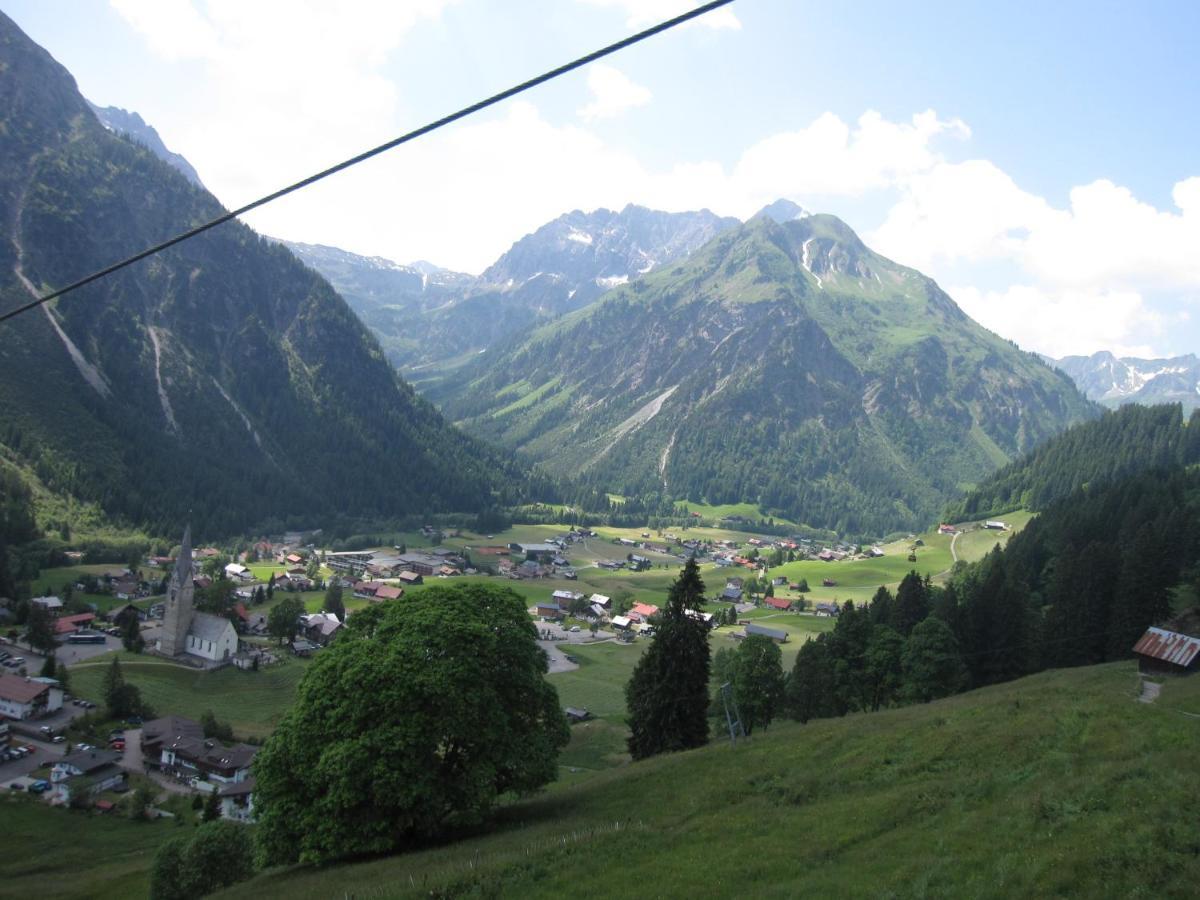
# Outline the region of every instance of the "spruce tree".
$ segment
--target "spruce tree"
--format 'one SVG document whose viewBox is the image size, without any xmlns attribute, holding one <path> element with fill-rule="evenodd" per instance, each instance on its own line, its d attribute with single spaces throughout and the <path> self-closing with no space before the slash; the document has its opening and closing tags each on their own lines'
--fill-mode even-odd
<svg viewBox="0 0 1200 900">
<path fill-rule="evenodd" d="M 704 585 L 694 558 L 689 559 L 671 588 L 652 643 L 639 661 L 626 687 L 626 696 L 631 734 L 627 744 L 634 760 L 666 752 L 683 750 L 703 745 L 709 736 L 707 715 L 710 656 L 707 625 L 686 615 L 689 610 L 698 610 L 703 602 Z"/>
</svg>

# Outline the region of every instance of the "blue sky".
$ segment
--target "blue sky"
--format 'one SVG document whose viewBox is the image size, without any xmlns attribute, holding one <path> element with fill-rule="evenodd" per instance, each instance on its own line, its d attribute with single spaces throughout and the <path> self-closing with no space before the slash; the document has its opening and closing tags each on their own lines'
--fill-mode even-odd
<svg viewBox="0 0 1200 900">
<path fill-rule="evenodd" d="M 933 275 L 974 318 L 1023 346 L 1056 355 L 1108 349 L 1144 355 L 1197 351 L 1200 323 L 1200 66 L 1193 45 L 1200 28 L 1200 3 L 830 3 L 740 0 L 708 22 L 667 34 L 428 140 L 261 212 L 249 221 L 264 232 L 406 261 L 419 258 L 477 272 L 520 236 L 565 210 L 635 202 L 668 209 L 708 208 L 745 217 L 777 195 L 844 217 L 875 249 Z M 687 0 L 361 0 L 344 3 L 214 0 L 8 0 L 4 11 L 74 73 L 90 99 L 139 111 L 193 165 L 222 201 L 232 206 L 677 11 Z"/>
</svg>

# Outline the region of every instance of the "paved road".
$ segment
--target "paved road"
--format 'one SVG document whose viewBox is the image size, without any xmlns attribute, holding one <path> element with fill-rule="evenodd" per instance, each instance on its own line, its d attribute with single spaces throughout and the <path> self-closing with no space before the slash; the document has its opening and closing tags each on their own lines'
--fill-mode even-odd
<svg viewBox="0 0 1200 900">
<path fill-rule="evenodd" d="M 35 747 L 35 752 L 19 760 L 0 763 L 0 785 L 7 789 L 13 781 L 19 781 L 27 786 L 30 780 L 27 776 L 36 768 L 54 762 L 63 755 L 62 747 L 20 735 L 14 735 L 16 744 L 29 745 Z"/>
</svg>

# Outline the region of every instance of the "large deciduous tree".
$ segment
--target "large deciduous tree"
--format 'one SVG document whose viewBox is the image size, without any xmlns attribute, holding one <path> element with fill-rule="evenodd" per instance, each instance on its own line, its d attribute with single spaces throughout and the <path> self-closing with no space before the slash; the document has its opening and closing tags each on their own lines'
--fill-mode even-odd
<svg viewBox="0 0 1200 900">
<path fill-rule="evenodd" d="M 640 659 L 626 687 L 626 696 L 631 734 L 627 745 L 634 759 L 642 759 L 656 754 L 692 748 L 704 744 L 708 737 L 707 709 L 710 656 L 707 625 L 687 614 L 689 610 L 698 610 L 703 602 L 704 585 L 694 558 L 689 560 L 671 587 L 665 609 L 661 613 L 653 642 Z"/>
<path fill-rule="evenodd" d="M 257 757 L 255 802 L 260 856 L 265 863 L 322 862 L 345 856 L 393 851 L 453 828 L 481 823 L 504 794 L 533 792 L 556 778 L 558 751 L 570 738 L 555 688 L 544 678 L 548 665 L 522 598 L 509 589 L 485 585 L 445 586 L 437 585 L 400 604 L 387 604 L 355 617 L 343 637 L 317 657 L 300 684 L 296 701 Z"/>
</svg>

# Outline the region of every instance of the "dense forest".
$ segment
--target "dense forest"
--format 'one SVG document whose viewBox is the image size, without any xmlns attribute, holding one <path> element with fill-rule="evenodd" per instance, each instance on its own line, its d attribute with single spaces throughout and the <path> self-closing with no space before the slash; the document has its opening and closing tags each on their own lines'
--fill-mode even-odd
<svg viewBox="0 0 1200 900">
<path fill-rule="evenodd" d="M 1073 427 L 1048 440 L 1028 454 L 999 469 L 959 501 L 950 504 L 945 515 L 951 522 L 975 519 L 1021 507 L 1037 511 L 1087 485 L 1093 486 L 1149 469 L 1200 463 L 1200 427 L 1189 427 L 1200 422 L 1200 410 L 1193 413 L 1186 428 L 1181 404 L 1143 406 L 1130 404 L 1091 421 Z"/>
<path fill-rule="evenodd" d="M 1200 472 L 1175 465 L 1080 489 L 1048 505 L 1003 551 L 998 548 L 977 563 L 957 566 L 944 588 L 910 573 L 894 595 L 882 587 L 866 609 L 845 605 L 834 630 L 802 646 L 787 686 L 791 714 L 802 721 L 922 700 L 1009 680 L 1047 668 L 1094 664 L 1128 657 L 1136 640 L 1148 626 L 1169 619 L 1178 592 L 1193 600 L 1200 556 Z"/>
</svg>

